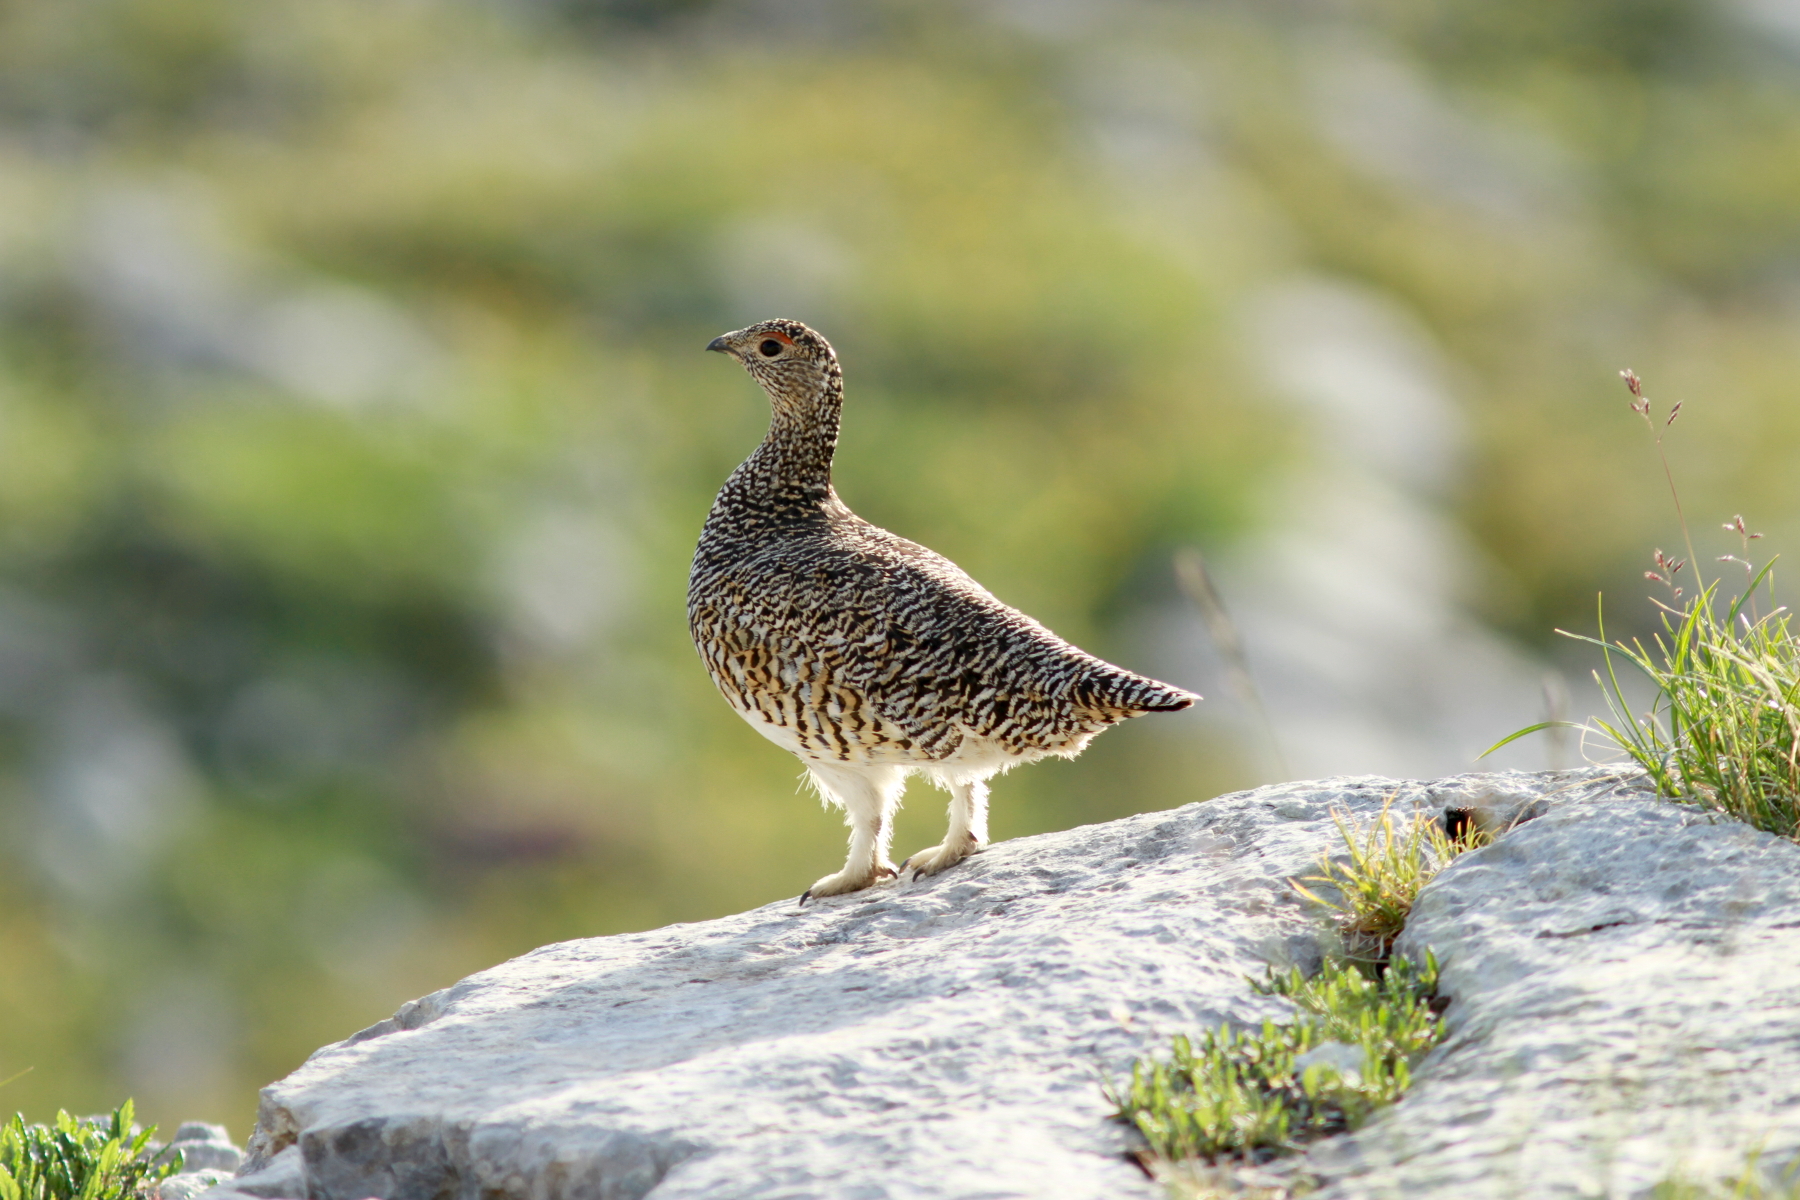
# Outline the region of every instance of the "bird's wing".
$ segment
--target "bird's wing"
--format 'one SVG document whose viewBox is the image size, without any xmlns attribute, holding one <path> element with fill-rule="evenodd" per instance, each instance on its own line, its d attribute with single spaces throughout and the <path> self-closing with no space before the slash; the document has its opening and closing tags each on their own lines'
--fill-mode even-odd
<svg viewBox="0 0 1800 1200">
<path fill-rule="evenodd" d="M 869 632 L 882 634 L 884 649 L 865 684 L 872 704 L 886 717 L 921 737 L 952 725 L 963 732 L 1042 749 L 1142 713 L 1186 708 L 1196 698 L 1190 693 L 1119 668 L 1068 643 L 1039 622 L 999 600 L 948 559 L 924 547 L 871 526 L 845 550 L 853 566 L 845 573 L 854 593 L 846 603 L 879 616 Z"/>
</svg>

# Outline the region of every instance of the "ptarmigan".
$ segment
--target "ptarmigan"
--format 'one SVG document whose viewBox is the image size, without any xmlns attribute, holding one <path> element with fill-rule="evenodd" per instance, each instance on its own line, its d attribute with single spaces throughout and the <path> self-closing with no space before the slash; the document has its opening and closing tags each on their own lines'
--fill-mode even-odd
<svg viewBox="0 0 1800 1200">
<path fill-rule="evenodd" d="M 845 810 L 851 831 L 846 866 L 814 883 L 800 901 L 859 890 L 905 869 L 916 879 L 951 867 L 986 844 L 987 779 L 1015 765 L 1049 756 L 1075 757 L 1099 731 L 1133 716 L 1188 708 L 1198 695 L 1121 669 L 1074 647 L 1031 618 L 999 601 L 950 560 L 857 517 L 835 494 L 830 476 L 842 405 L 842 376 L 827 340 L 797 321 L 777 319 L 722 335 L 706 347 L 736 358 L 768 393 L 773 411 L 768 434 L 722 486 L 703 528 L 689 577 L 688 612 L 692 637 L 714 682 L 733 708 L 764 736 L 799 757 L 824 797 Z M 887 853 L 904 780 L 916 772 L 951 792 L 945 841 L 893 866 Z"/>
</svg>

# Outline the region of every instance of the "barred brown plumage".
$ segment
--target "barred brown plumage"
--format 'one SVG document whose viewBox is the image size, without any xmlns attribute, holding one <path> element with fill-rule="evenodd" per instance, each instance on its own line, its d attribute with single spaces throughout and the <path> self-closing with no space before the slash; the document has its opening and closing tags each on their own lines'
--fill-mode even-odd
<svg viewBox="0 0 1800 1200">
<path fill-rule="evenodd" d="M 714 682 L 733 708 L 760 732 L 801 759 L 823 797 L 845 809 L 852 833 L 846 868 L 817 881 L 800 900 L 857 890 L 907 869 L 917 879 L 958 863 L 986 843 L 986 780 L 1012 766 L 1050 756 L 1074 757 L 1100 731 L 1132 716 L 1187 708 L 1199 695 L 1116 667 L 1060 639 L 1045 626 L 998 600 L 948 559 L 857 517 L 836 495 L 830 479 L 842 404 L 842 378 L 835 354 L 824 338 L 797 321 L 776 319 L 720 336 L 706 347 L 735 357 L 769 394 L 773 418 L 763 443 L 727 478 L 704 525 L 688 581 L 688 615 L 693 639 Z M 904 780 L 922 773 L 951 793 L 949 829 L 944 842 L 893 866 L 887 852 Z"/>
</svg>

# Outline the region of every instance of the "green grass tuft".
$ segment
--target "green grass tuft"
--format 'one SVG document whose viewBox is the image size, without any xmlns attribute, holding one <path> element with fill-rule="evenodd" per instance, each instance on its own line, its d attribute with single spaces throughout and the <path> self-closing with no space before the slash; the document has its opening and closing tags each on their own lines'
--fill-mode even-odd
<svg viewBox="0 0 1800 1200">
<path fill-rule="evenodd" d="M 1602 637 L 1580 639 L 1600 646 L 1606 659 L 1605 689 L 1613 720 L 1594 719 L 1593 725 L 1644 769 L 1663 796 L 1701 804 L 1779 836 L 1800 841 L 1800 643 L 1790 626 L 1790 614 L 1780 608 L 1758 618 L 1746 611 L 1746 600 L 1769 571 L 1767 566 L 1744 595 L 1722 609 L 1716 602 L 1717 583 L 1707 585 L 1683 609 L 1663 611 L 1663 630 L 1648 647 L 1640 641 L 1607 643 Z M 1650 680 L 1657 690 L 1646 713 L 1634 713 L 1620 687 L 1613 665 L 1621 657 Z"/>
<path fill-rule="evenodd" d="M 21 1113 L 0 1127 L 0 1200 L 140 1200 L 151 1195 L 160 1181 L 180 1169 L 179 1151 L 158 1163 L 145 1156 L 155 1128 L 133 1132 L 134 1105 L 129 1099 L 108 1118 L 77 1119 L 60 1110 L 51 1126 L 26 1124 Z"/>
<path fill-rule="evenodd" d="M 1601 648 L 1606 670 L 1594 673 L 1607 699 L 1611 720 L 1597 717 L 1579 727 L 1610 742 L 1646 771 L 1659 794 L 1676 801 L 1700 805 L 1780 836 L 1800 842 L 1800 644 L 1784 608 L 1756 617 L 1747 606 L 1773 563 L 1753 578 L 1745 594 L 1725 606 L 1717 598 L 1717 582 L 1706 585 L 1680 608 L 1663 608 L 1663 630 L 1650 641 L 1606 641 L 1602 615 L 1599 638 L 1563 633 Z M 1616 661 L 1621 659 L 1642 673 L 1656 689 L 1646 710 L 1635 711 L 1619 682 Z M 1513 733 L 1492 749 L 1553 724 L 1544 722 Z"/>
<path fill-rule="evenodd" d="M 1346 813 L 1332 813 L 1347 852 L 1344 862 L 1321 854 L 1318 874 L 1289 883 L 1301 896 L 1332 911 L 1348 955 L 1357 962 L 1385 963 L 1422 887 L 1459 853 L 1491 841 L 1490 835 L 1477 832 L 1453 841 L 1434 817 L 1418 812 L 1409 820 L 1397 823 L 1390 798 L 1376 818 L 1358 832 Z M 1333 901 L 1306 886 L 1312 883 L 1334 889 L 1340 897 Z"/>
<path fill-rule="evenodd" d="M 1294 968 L 1254 984 L 1259 993 L 1291 999 L 1302 1015 L 1291 1024 L 1264 1023 L 1257 1031 L 1222 1027 L 1191 1040 L 1177 1035 L 1167 1061 L 1139 1060 L 1128 1082 L 1107 1089 L 1118 1118 L 1130 1123 L 1145 1137 L 1151 1158 L 1165 1161 L 1273 1156 L 1323 1136 L 1358 1127 L 1375 1109 L 1398 1098 L 1410 1084 L 1412 1067 L 1442 1035 L 1442 1023 L 1432 1006 L 1439 969 L 1429 956 L 1423 967 L 1398 958 L 1379 974 L 1342 960 L 1328 960 L 1320 975 L 1309 980 Z M 1302 1062 L 1303 1057 L 1323 1046 L 1338 1051 L 1319 1056 L 1326 1061 Z"/>
</svg>

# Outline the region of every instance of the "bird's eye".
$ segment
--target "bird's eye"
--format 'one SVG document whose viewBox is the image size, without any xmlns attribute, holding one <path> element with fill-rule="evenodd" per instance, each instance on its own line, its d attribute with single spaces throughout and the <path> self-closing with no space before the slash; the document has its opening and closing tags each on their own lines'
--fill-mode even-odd
<svg viewBox="0 0 1800 1200">
<path fill-rule="evenodd" d="M 768 339 L 761 342 L 759 349 L 761 354 L 766 357 L 772 358 L 777 356 L 780 352 L 782 348 L 780 343 L 773 339 Z"/>
</svg>

